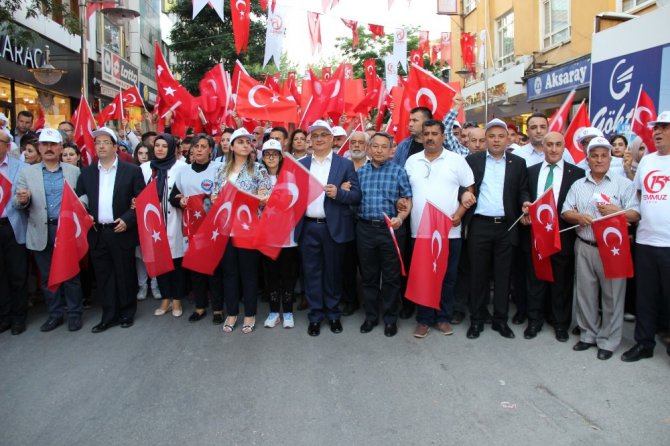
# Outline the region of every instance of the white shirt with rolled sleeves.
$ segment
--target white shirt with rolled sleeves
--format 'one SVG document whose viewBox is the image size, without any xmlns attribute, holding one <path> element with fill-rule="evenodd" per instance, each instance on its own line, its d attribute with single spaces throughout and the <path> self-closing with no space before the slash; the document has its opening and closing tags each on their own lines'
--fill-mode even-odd
<svg viewBox="0 0 670 446">
<path fill-rule="evenodd" d="M 636 243 L 657 247 L 670 247 L 670 155 L 663 156 L 657 152 L 644 156 L 639 163 L 634 182 L 636 188 L 640 193 L 640 208 L 641 218 L 638 228 L 636 238 Z"/>
<path fill-rule="evenodd" d="M 474 184 L 474 175 L 465 158 L 453 152 L 443 149 L 441 154 L 431 162 L 427 160 L 423 151 L 408 157 L 405 167 L 408 174 L 412 190 L 411 235 L 414 239 L 417 234 L 422 214 L 427 200 L 431 202 L 450 217 L 456 212 L 459 206 L 458 195 L 460 187 L 468 187 Z M 461 237 L 461 225 L 452 228 L 449 234 L 449 239 Z"/>
</svg>

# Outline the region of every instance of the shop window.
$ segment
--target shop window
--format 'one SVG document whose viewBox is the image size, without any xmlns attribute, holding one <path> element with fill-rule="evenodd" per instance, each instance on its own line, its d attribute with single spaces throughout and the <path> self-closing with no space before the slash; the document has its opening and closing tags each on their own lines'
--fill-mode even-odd
<svg viewBox="0 0 670 446">
<path fill-rule="evenodd" d="M 542 28 L 541 33 L 543 37 L 543 48 L 549 48 L 570 39 L 570 0 L 542 0 L 542 16 L 541 24 Z"/>
<path fill-rule="evenodd" d="M 624 12 L 628 12 L 643 6 L 650 5 L 656 1 L 654 0 L 623 0 L 622 3 L 622 11 Z"/>
<path fill-rule="evenodd" d="M 21 111 L 26 110 L 30 111 L 37 121 L 41 109 L 45 116 L 45 122 L 49 127 L 56 128 L 60 122 L 70 120 L 71 116 L 71 106 L 69 97 L 57 95 L 47 91 L 39 90 L 27 85 L 15 83 L 15 98 L 14 103 L 16 115 Z M 0 93 L 4 86 L 0 81 Z"/>
<path fill-rule="evenodd" d="M 514 61 L 514 14 L 512 10 L 496 20 L 496 63 L 498 67 L 502 67 Z"/>
<path fill-rule="evenodd" d="M 12 102 L 11 93 L 11 86 L 9 80 L 4 79 L 0 78 L 0 102 L 5 102 L 10 103 Z"/>
</svg>

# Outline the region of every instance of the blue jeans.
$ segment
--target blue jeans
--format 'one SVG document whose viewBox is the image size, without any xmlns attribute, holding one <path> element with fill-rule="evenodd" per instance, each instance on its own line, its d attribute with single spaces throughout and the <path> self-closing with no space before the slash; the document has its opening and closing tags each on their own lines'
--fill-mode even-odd
<svg viewBox="0 0 670 446">
<path fill-rule="evenodd" d="M 417 305 L 417 322 L 421 324 L 431 325 L 443 322 L 450 322 L 453 310 L 454 300 L 454 291 L 458 273 L 458 267 L 461 251 L 462 240 L 458 238 L 456 239 L 449 239 L 449 253 L 447 269 L 442 285 L 440 304 L 440 310 L 420 305 Z M 412 244 L 414 243 L 414 238 Z"/>
</svg>

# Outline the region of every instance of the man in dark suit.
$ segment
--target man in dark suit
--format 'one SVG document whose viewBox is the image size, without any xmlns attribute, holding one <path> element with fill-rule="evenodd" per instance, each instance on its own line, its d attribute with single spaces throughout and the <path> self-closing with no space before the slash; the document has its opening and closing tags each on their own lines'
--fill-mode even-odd
<svg viewBox="0 0 670 446">
<path fill-rule="evenodd" d="M 331 331 L 338 334 L 342 331 L 339 306 L 342 292 L 342 267 L 345 243 L 354 240 L 354 223 L 350 205 L 358 204 L 362 197 L 356 173 L 352 162 L 333 153 L 333 136 L 331 127 L 324 121 L 318 120 L 309 128 L 314 154 L 299 160 L 324 186 L 324 192 L 307 207 L 305 216 L 294 233 L 302 252 L 305 292 L 310 310 L 308 316 L 309 320 L 308 335 L 319 336 L 321 322 L 325 317 L 329 320 Z"/>
<path fill-rule="evenodd" d="M 532 259 L 527 254 L 528 268 L 528 298 L 527 302 L 528 316 L 528 325 L 524 333 L 524 338 L 533 339 L 542 328 L 546 304 L 550 307 L 549 313 L 554 327 L 556 340 L 566 342 L 569 338 L 568 330 L 570 326 L 573 292 L 575 231 L 566 231 L 561 234 L 561 251 L 550 257 L 555 282 L 540 281 L 535 275 Z M 552 185 L 557 208 L 560 212 L 568 192 L 574 182 L 585 176 L 584 170 L 563 160 L 565 141 L 561 133 L 549 132 L 543 139 L 544 161 L 528 168 L 528 180 L 531 199 L 536 200 Z M 529 231 L 523 230 L 522 241 L 523 249 L 529 252 L 531 240 Z M 559 217 L 559 229 L 566 229 L 569 225 Z M 523 223 L 527 225 L 531 222 L 528 217 L 524 217 Z M 524 203 L 524 214 L 531 203 Z"/>
<path fill-rule="evenodd" d="M 144 181 L 139 167 L 120 161 L 117 156 L 117 137 L 114 131 L 105 126 L 93 132 L 98 162 L 84 169 L 77 184 L 77 193 L 86 205 L 95 222 L 95 230 L 89 231 L 88 238 L 91 257 L 100 293 L 103 312 L 101 322 L 92 329 L 93 333 L 100 333 L 117 324 L 124 328 L 133 326 L 136 307 L 137 280 L 136 276 L 134 252 L 138 242 L 136 215 L 131 206 L 132 201 L 144 187 Z"/>
<path fill-rule="evenodd" d="M 471 265 L 471 287 L 470 306 L 471 324 L 466 336 L 471 339 L 478 338 L 487 316 L 487 305 L 489 297 L 489 284 L 492 276 L 495 284 L 494 295 L 494 311 L 492 328 L 506 338 L 514 338 L 514 334 L 507 324 L 508 308 L 509 279 L 512 260 L 512 248 L 518 244 L 518 226 L 508 229 L 520 217 L 523 203 L 529 200 L 527 175 L 525 161 L 520 157 L 506 153 L 508 131 L 505 123 L 497 118 L 486 124 L 487 151 L 469 155 L 466 159 L 474 174 L 476 203 L 466 215 L 468 246 Z"/>
</svg>

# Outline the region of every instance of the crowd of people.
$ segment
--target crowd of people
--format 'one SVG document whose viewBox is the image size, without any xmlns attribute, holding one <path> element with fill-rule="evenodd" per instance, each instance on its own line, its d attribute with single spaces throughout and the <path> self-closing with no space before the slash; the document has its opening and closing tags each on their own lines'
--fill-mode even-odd
<svg viewBox="0 0 670 446">
<path fill-rule="evenodd" d="M 72 141 L 74 126 L 68 122 L 33 133 L 31 113 L 19 112 L 15 132 L 0 131 L 0 171 L 12 184 L 12 198 L 0 217 L 0 331 L 18 335 L 26 330 L 29 270 L 38 278 L 49 316 L 39 329 L 46 333 L 66 323 L 69 331 L 82 329 L 82 309 L 90 305 L 92 282 L 97 284 L 97 303 L 102 309 L 101 321 L 91 328 L 97 334 L 118 325 L 126 329 L 134 324 L 138 301 L 151 295 L 160 301 L 153 315 L 182 317 L 185 298 L 195 301 L 189 323 L 203 321 L 211 307 L 211 321 L 229 335 L 241 324 L 241 333 L 250 334 L 256 329 L 259 299 L 268 303 L 264 327 L 295 327 L 294 311 L 308 310 L 308 335 L 318 336 L 325 321 L 333 333 L 343 332 L 341 317 L 363 308 L 365 319 L 359 331 L 367 334 L 382 322 L 385 337 L 397 335 L 399 319 L 417 318 L 413 336 L 424 339 L 433 329 L 444 336 L 453 334 L 452 324 L 461 324 L 469 314 L 468 339 L 478 339 L 487 324 L 505 338 L 516 337 L 508 322 L 510 302 L 516 304 L 512 324 L 524 325 L 523 338 L 534 339 L 546 324 L 552 326 L 557 342 L 568 342 L 571 328 L 579 338 L 572 349 L 582 352 L 596 346 L 598 359 L 608 360 L 621 344 L 624 319 L 635 322 L 635 345 L 620 357 L 628 363 L 653 356 L 656 334 L 669 328 L 670 285 L 661 275 L 670 262 L 670 201 L 664 190 L 670 179 L 670 112 L 662 112 L 652 124 L 657 151 L 649 153 L 637 137 L 631 144 L 622 134 L 607 138 L 595 127 L 580 128 L 576 137 L 586 157 L 576 165 L 560 133 L 550 132 L 546 115 L 534 113 L 526 120 L 527 136 L 498 118 L 482 124 L 458 122 L 456 118 L 464 102 L 458 94 L 444 120 L 434 120 L 430 109 L 419 107 L 410 112 L 409 137 L 401 141 L 367 123 L 363 132 L 345 128 L 346 116 L 336 126 L 319 119 L 305 130 L 260 125 L 249 134 L 237 116 L 238 128 L 224 128 L 216 140 L 205 132 L 180 139 L 166 131 L 142 133 L 103 127 L 94 131 L 96 159 L 83 168 L 80 150 Z M 194 199 L 207 211 L 228 182 L 267 204 L 286 157 L 293 157 L 323 185 L 276 260 L 229 240 L 222 258 L 212 275 L 191 271 L 182 265 L 192 228 L 186 217 Z M 422 212 L 429 201 L 451 218 L 448 264 L 441 291 L 439 309 L 417 305 L 403 296 L 407 282 L 385 216 L 389 217 L 405 267 L 409 270 Z M 95 223 L 88 235 L 89 255 L 81 261 L 81 272 L 53 292 L 47 287 L 65 181 L 74 189 Z M 175 269 L 152 279 L 148 277 L 138 240 L 135 199 L 150 182 L 155 182 Z M 538 280 L 532 259 L 529 206 L 551 187 L 560 217 L 561 251 L 550 257 L 554 282 Z M 629 225 L 636 273 L 632 279 L 607 279 L 591 225 L 597 218 L 623 212 Z M 337 155 L 347 143 L 346 155 Z"/>
</svg>

